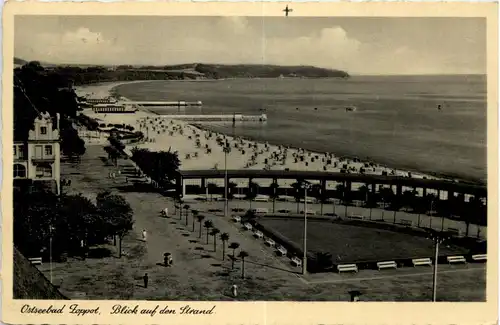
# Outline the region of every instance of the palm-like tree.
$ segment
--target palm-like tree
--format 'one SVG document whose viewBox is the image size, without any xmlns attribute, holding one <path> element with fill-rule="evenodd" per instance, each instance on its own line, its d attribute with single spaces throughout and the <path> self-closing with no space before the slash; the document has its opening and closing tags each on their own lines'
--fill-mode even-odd
<svg viewBox="0 0 500 325">
<path fill-rule="evenodd" d="M 249 254 L 245 251 L 240 251 L 239 256 L 237 257 L 241 258 L 242 262 L 242 279 L 246 278 L 245 277 L 245 258 L 249 256 Z"/>
<path fill-rule="evenodd" d="M 345 206 L 345 217 L 347 217 L 348 207 L 347 208 L 346 190 L 346 186 L 343 184 L 339 184 L 336 186 L 336 190 L 337 194 L 341 199 L 342 204 Z"/>
<path fill-rule="evenodd" d="M 277 198 L 279 197 L 277 193 L 277 188 L 278 190 L 279 186 L 276 182 L 273 182 L 270 186 L 271 193 L 270 194 L 271 199 L 272 197 L 273 203 L 273 213 L 275 213 L 275 203 Z"/>
<path fill-rule="evenodd" d="M 323 204 L 325 199 L 325 195 L 324 190 L 323 190 L 321 185 L 319 184 L 314 184 L 311 189 L 312 189 L 312 196 L 317 199 L 321 203 L 320 210 L 320 215 L 323 215 Z"/>
<path fill-rule="evenodd" d="M 214 252 L 216 252 L 216 238 L 217 240 L 216 236 L 220 233 L 220 230 L 217 228 L 212 228 L 211 233 L 210 231 L 210 235 L 212 235 L 214 239 Z"/>
<path fill-rule="evenodd" d="M 299 206 L 300 200 L 304 195 L 304 190 L 302 189 L 302 185 L 304 182 L 303 180 L 299 179 L 297 181 L 291 185 L 294 190 L 293 192 L 297 205 L 296 213 L 298 214 L 299 212 Z"/>
<path fill-rule="evenodd" d="M 220 239 L 222 242 L 222 250 L 223 260 L 225 260 L 225 249 L 226 243 L 229 239 L 230 238 L 228 233 L 223 233 L 220 235 Z"/>
<path fill-rule="evenodd" d="M 233 182 L 229 182 L 228 185 L 228 200 L 232 200 L 234 197 L 235 189 L 237 188 L 237 184 Z"/>
<path fill-rule="evenodd" d="M 202 234 L 202 226 L 201 224 L 202 222 L 205 218 L 205 216 L 201 215 L 197 215 L 197 221 L 198 221 L 200 226 L 199 227 L 199 238 L 201 238 Z"/>
<path fill-rule="evenodd" d="M 210 195 L 210 200 L 214 199 L 213 198 L 213 194 L 217 191 L 218 188 L 217 185 L 213 183 L 209 183 L 208 185 L 207 183 L 207 189 Z M 208 201 L 208 198 L 207 199 Z"/>
<path fill-rule="evenodd" d="M 253 200 L 257 197 L 259 190 L 259 186 L 258 184 L 254 182 L 250 182 L 249 184 L 248 191 L 246 196 L 249 201 L 249 204 L 251 210 L 251 204 Z"/>
<path fill-rule="evenodd" d="M 370 193 L 369 189 L 366 185 L 362 185 L 362 186 L 358 188 L 358 192 L 361 199 L 364 200 L 364 204 L 365 208 L 369 208 L 369 220 L 371 220 L 372 216 L 372 206 L 370 200 Z"/>
<path fill-rule="evenodd" d="M 196 220 L 199 214 L 199 211 L 197 210 L 192 210 L 192 232 L 196 231 L 195 230 L 195 218 Z"/>
<path fill-rule="evenodd" d="M 182 219 L 182 215 L 183 203 L 184 203 L 182 199 L 179 198 L 178 201 L 178 206 L 180 215 L 180 219 Z"/>
<path fill-rule="evenodd" d="M 232 257 L 232 269 L 234 269 L 235 254 L 235 250 L 239 248 L 240 246 L 240 244 L 236 242 L 233 242 L 227 247 L 233 250 Z"/>
<path fill-rule="evenodd" d="M 187 226 L 188 224 L 188 218 L 190 206 L 186 204 L 183 208 L 185 209 L 186 214 L 186 218 L 185 222 L 186 221 L 185 225 Z"/>
<path fill-rule="evenodd" d="M 206 242 L 208 245 L 209 233 L 209 229 L 213 228 L 213 222 L 211 220 L 207 220 L 204 222 L 204 226 L 207 230 L 206 235 L 207 233 Z"/>
</svg>

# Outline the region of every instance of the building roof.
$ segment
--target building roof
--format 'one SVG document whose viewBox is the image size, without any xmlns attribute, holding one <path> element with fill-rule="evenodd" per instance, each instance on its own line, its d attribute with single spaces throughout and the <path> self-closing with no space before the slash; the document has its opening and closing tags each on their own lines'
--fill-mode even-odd
<svg viewBox="0 0 500 325">
<path fill-rule="evenodd" d="M 413 178 L 398 176 L 368 175 L 370 174 L 351 174 L 335 172 L 309 171 L 262 170 L 250 169 L 246 170 L 228 170 L 227 174 L 229 178 L 267 178 L 290 179 L 310 179 L 336 181 L 341 182 L 345 181 L 370 184 L 372 183 L 379 184 L 383 184 L 400 185 L 410 187 L 436 189 L 447 191 L 453 191 L 457 193 L 475 194 L 485 196 L 487 192 L 487 185 L 442 180 Z M 225 178 L 225 170 L 213 170 L 183 170 L 179 172 L 180 176 L 185 179 L 206 178 Z"/>
</svg>

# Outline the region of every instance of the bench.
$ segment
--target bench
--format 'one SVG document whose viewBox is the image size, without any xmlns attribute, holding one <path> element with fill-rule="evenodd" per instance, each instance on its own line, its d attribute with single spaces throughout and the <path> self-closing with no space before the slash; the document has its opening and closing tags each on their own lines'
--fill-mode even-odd
<svg viewBox="0 0 500 325">
<path fill-rule="evenodd" d="M 252 230 L 252 228 L 253 228 L 251 224 L 247 223 L 245 223 L 244 226 L 245 229 L 248 230 Z"/>
<path fill-rule="evenodd" d="M 278 213 L 291 213 L 291 210 L 285 209 L 282 209 L 278 210 Z"/>
<path fill-rule="evenodd" d="M 471 256 L 472 260 L 477 262 L 480 261 L 486 261 L 487 259 L 487 255 L 485 254 L 476 254 Z"/>
<path fill-rule="evenodd" d="M 302 265 L 302 261 L 298 258 L 296 257 L 292 257 L 291 260 L 292 263 L 297 267 L 301 266 Z"/>
<path fill-rule="evenodd" d="M 413 221 L 411 220 L 405 219 L 401 219 L 399 223 L 404 226 L 408 227 L 412 227 L 413 225 Z"/>
<path fill-rule="evenodd" d="M 397 267 L 397 265 L 395 261 L 384 261 L 382 262 L 378 262 L 377 264 L 378 270 L 392 268 L 396 269 Z"/>
<path fill-rule="evenodd" d="M 313 210 L 307 210 L 306 214 L 309 215 L 314 215 L 317 213 Z M 303 216 L 304 212 L 303 209 L 301 212 L 300 210 L 300 214 L 302 214 Z"/>
<path fill-rule="evenodd" d="M 271 247 L 274 247 L 275 245 L 275 241 L 269 238 L 265 240 L 265 243 Z"/>
<path fill-rule="evenodd" d="M 341 265 L 337 265 L 337 267 L 338 273 L 345 272 L 358 272 L 358 268 L 356 264 L 345 264 Z"/>
<path fill-rule="evenodd" d="M 432 262 L 430 258 L 421 258 L 417 259 L 412 259 L 412 262 L 414 267 L 417 266 L 427 265 L 430 266 L 432 265 Z"/>
<path fill-rule="evenodd" d="M 236 222 L 240 222 L 241 221 L 241 217 L 239 216 L 234 216 L 233 215 L 232 220 Z"/>
<path fill-rule="evenodd" d="M 28 258 L 29 262 L 33 265 L 41 265 L 43 264 L 42 259 L 41 257 L 37 257 L 33 258 Z"/>
<path fill-rule="evenodd" d="M 467 263 L 465 257 L 463 256 L 447 256 L 447 260 L 449 264 L 454 263 Z"/>
<path fill-rule="evenodd" d="M 268 202 L 269 200 L 269 198 L 265 197 L 257 197 L 253 200 L 256 202 Z"/>
<path fill-rule="evenodd" d="M 260 239 L 261 238 L 263 238 L 263 234 L 262 232 L 257 230 L 257 231 L 254 232 L 254 236 Z"/>
<path fill-rule="evenodd" d="M 287 254 L 287 250 L 283 247 L 281 246 L 277 248 L 277 250 L 281 255 L 285 255 Z"/>
<path fill-rule="evenodd" d="M 447 232 L 448 232 L 456 236 L 461 236 L 461 230 L 457 228 L 447 228 Z"/>
<path fill-rule="evenodd" d="M 347 219 L 360 220 L 364 220 L 364 216 L 360 215 L 351 215 L 347 217 L 349 218 Z"/>
</svg>

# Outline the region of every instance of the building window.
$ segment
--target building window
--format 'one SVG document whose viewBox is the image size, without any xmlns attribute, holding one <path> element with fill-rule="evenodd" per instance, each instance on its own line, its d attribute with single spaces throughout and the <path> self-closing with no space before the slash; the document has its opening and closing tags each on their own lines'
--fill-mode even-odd
<svg viewBox="0 0 500 325">
<path fill-rule="evenodd" d="M 18 158 L 21 159 L 25 159 L 25 154 L 24 145 L 19 145 L 18 148 Z"/>
<path fill-rule="evenodd" d="M 14 164 L 14 178 L 25 178 L 26 176 L 26 167 L 20 164 Z"/>
<path fill-rule="evenodd" d="M 45 155 L 47 156 L 51 156 L 53 155 L 52 150 L 52 146 L 50 145 L 46 145 L 45 148 Z"/>
<path fill-rule="evenodd" d="M 44 126 L 40 127 L 40 133 L 44 135 L 47 134 L 47 127 L 42 127 Z"/>
<path fill-rule="evenodd" d="M 42 156 L 42 148 L 44 148 L 40 145 L 36 145 L 35 147 L 35 151 L 34 158 L 36 159 L 40 159 L 44 158 Z"/>
<path fill-rule="evenodd" d="M 14 152 L 13 150 L 14 153 L 12 154 L 15 156 L 17 156 L 17 147 L 15 144 L 13 147 Z"/>
<path fill-rule="evenodd" d="M 53 177 L 52 176 L 52 166 L 49 164 L 42 164 L 36 166 L 36 177 L 41 178 Z"/>
</svg>

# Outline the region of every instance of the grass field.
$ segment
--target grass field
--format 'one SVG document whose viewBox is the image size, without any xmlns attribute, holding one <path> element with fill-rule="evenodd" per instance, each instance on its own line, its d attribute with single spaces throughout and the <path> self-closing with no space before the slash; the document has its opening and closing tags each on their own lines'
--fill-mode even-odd
<svg viewBox="0 0 500 325">
<path fill-rule="evenodd" d="M 433 257 L 433 241 L 424 237 L 414 236 L 403 233 L 369 227 L 338 224 L 326 221 L 308 220 L 308 239 L 307 244 L 309 252 L 328 252 L 332 254 L 332 259 L 335 264 L 357 262 L 380 261 L 397 259 Z M 274 218 L 265 217 L 258 220 L 265 228 L 286 238 L 297 246 L 302 247 L 303 233 L 303 220 L 296 219 Z M 460 253 L 466 253 L 467 249 L 461 247 L 441 245 L 440 255 L 450 255 Z"/>
</svg>

